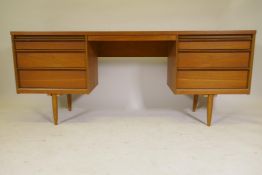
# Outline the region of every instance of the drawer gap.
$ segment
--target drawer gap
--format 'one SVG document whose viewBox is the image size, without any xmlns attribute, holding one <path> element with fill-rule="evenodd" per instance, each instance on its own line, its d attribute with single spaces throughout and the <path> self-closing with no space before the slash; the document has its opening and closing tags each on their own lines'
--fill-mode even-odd
<svg viewBox="0 0 262 175">
<path fill-rule="evenodd" d="M 249 52 L 252 50 L 248 49 L 178 49 L 178 52 L 219 52 L 217 53 L 224 52 L 228 52 L 226 53 L 235 52 Z"/>
<path fill-rule="evenodd" d="M 16 49 L 16 52 L 34 52 L 39 53 L 44 52 L 42 53 L 47 52 L 51 52 L 49 53 L 53 52 L 51 53 L 60 52 L 80 52 L 84 53 L 87 52 L 83 49 L 65 49 L 67 50 L 63 49 L 62 50 L 60 49 L 51 49 L 53 50 L 45 49 Z"/>
<path fill-rule="evenodd" d="M 74 35 L 44 35 L 46 36 L 40 35 L 18 35 L 17 37 L 17 34 L 14 38 L 15 41 L 23 41 L 27 42 L 34 41 L 44 41 L 42 42 L 46 41 L 50 42 L 51 41 L 85 41 L 85 36 L 83 35 L 78 35 L 80 36 Z"/>
<path fill-rule="evenodd" d="M 249 68 L 238 68 L 232 67 L 224 68 L 222 67 L 218 68 L 220 67 L 216 68 L 206 68 L 202 67 L 200 68 L 177 68 L 177 70 L 183 70 L 202 71 L 202 70 L 205 71 L 210 71 L 214 70 L 219 71 L 219 70 L 224 71 L 229 70 L 227 71 L 234 70 L 240 70 L 240 71 L 242 70 L 247 71 L 251 69 Z"/>
<path fill-rule="evenodd" d="M 179 38 L 180 41 L 213 41 L 211 40 L 218 41 L 239 41 L 243 40 L 244 41 L 248 41 L 252 40 L 252 35 L 180 35 Z"/>
<path fill-rule="evenodd" d="M 21 68 L 17 68 L 17 70 L 73 70 L 71 71 L 78 70 L 84 71 L 87 69 L 85 68 L 78 67 L 74 68 L 65 68 L 53 67 L 43 68 L 39 67 L 35 68 L 31 68 L 25 67 L 27 68 L 19 67 Z"/>
</svg>

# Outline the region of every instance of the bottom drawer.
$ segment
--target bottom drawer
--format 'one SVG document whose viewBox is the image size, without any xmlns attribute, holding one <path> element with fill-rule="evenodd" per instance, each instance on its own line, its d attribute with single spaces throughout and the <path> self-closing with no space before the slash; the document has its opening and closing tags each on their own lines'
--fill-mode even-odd
<svg viewBox="0 0 262 175">
<path fill-rule="evenodd" d="M 184 89 L 205 89 L 203 88 L 209 89 L 207 88 L 214 89 L 220 88 L 231 89 L 236 88 L 240 89 L 243 88 L 247 88 L 248 80 L 248 71 L 178 71 L 177 74 L 177 88 Z"/>
<path fill-rule="evenodd" d="M 87 88 L 86 83 L 86 71 L 56 70 L 21 70 L 18 72 L 19 76 L 19 86 L 22 88 L 52 88 L 71 89 L 83 89 Z"/>
</svg>

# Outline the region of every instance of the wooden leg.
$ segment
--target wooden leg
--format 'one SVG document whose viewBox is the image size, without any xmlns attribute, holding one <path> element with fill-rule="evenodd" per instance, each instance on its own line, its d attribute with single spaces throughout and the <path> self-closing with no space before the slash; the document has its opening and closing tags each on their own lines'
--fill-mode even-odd
<svg viewBox="0 0 262 175">
<path fill-rule="evenodd" d="M 208 95 L 207 106 L 207 126 L 211 126 L 212 117 L 213 103 L 213 99 L 214 95 Z"/>
<path fill-rule="evenodd" d="M 68 110 L 71 111 L 72 109 L 72 96 L 73 95 L 69 94 L 67 96 L 67 102 Z"/>
<path fill-rule="evenodd" d="M 53 114 L 54 124 L 57 125 L 58 123 L 58 108 L 57 95 L 52 94 L 52 100 Z"/>
<path fill-rule="evenodd" d="M 199 95 L 194 95 L 193 102 L 193 112 L 195 112 L 197 107 L 198 101 L 198 99 Z"/>
</svg>

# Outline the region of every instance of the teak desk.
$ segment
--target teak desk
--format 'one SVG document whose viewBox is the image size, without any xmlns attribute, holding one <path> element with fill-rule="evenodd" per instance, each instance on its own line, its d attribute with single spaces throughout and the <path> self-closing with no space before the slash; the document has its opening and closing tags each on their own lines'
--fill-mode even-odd
<svg viewBox="0 0 262 175">
<path fill-rule="evenodd" d="M 177 31 L 123 32 L 11 32 L 13 47 L 14 64 L 16 80 L 17 93 L 45 93 L 52 96 L 54 124 L 58 125 L 58 113 L 57 96 L 66 94 L 68 101 L 68 109 L 71 110 L 72 103 L 71 94 L 89 94 L 95 87 L 98 83 L 98 68 L 97 57 L 168 57 L 167 70 L 167 84 L 174 93 L 179 94 L 190 94 L 194 95 L 193 106 L 193 111 L 196 110 L 199 94 L 208 95 L 207 112 L 207 126 L 211 125 L 213 101 L 213 96 L 217 94 L 249 94 L 251 85 L 252 69 L 256 31 L 252 30 L 247 30 L 243 31 Z"/>
</svg>

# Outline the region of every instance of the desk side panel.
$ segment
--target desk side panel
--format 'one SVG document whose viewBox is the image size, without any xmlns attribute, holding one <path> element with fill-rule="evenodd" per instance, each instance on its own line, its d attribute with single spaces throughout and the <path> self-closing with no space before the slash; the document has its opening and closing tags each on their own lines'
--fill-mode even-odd
<svg viewBox="0 0 262 175">
<path fill-rule="evenodd" d="M 249 86 L 248 90 L 249 90 L 248 92 L 250 95 L 251 89 L 252 76 L 253 70 L 253 63 L 254 57 L 255 47 L 256 33 L 255 31 L 252 35 L 252 39 L 251 46 L 250 54 L 249 69 L 249 75 L 248 88 Z"/>
<path fill-rule="evenodd" d="M 175 93 L 176 87 L 176 74 L 177 70 L 176 65 L 176 59 L 177 51 L 176 42 L 174 42 L 170 44 L 169 49 L 168 59 L 167 68 L 167 83 L 170 89 Z"/>
<path fill-rule="evenodd" d="M 96 43 L 92 43 L 87 41 L 87 65 L 88 79 L 88 83 L 87 81 L 89 93 L 97 86 L 98 82 L 98 66 L 97 49 L 97 45 Z"/>
<path fill-rule="evenodd" d="M 14 35 L 11 35 L 12 45 L 13 59 L 14 69 L 15 77 L 16 87 L 16 91 L 18 94 L 19 83 L 19 79 L 18 72 L 17 68 L 18 68 L 17 64 L 16 51 L 15 43 L 14 39 Z"/>
</svg>

